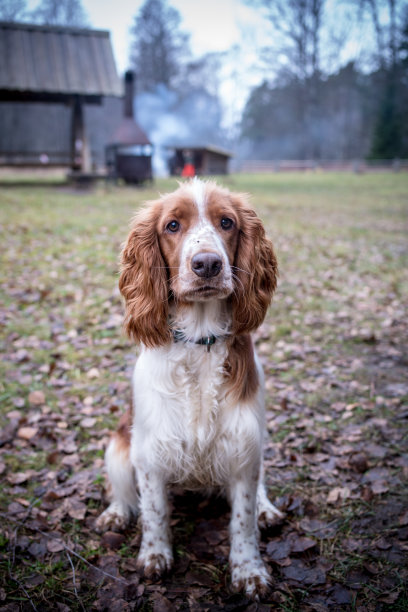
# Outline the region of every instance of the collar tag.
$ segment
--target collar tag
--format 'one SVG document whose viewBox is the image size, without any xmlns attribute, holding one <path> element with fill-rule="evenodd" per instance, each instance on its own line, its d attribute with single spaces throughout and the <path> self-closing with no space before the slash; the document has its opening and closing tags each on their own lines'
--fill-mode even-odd
<svg viewBox="0 0 408 612">
<path fill-rule="evenodd" d="M 203 345 L 207 347 L 207 352 L 210 352 L 211 346 L 215 343 L 217 339 L 214 335 L 203 337 L 196 341 L 189 341 L 184 339 L 183 334 L 180 330 L 173 330 L 173 338 L 175 342 L 183 341 L 185 342 Z"/>
<path fill-rule="evenodd" d="M 213 344 L 215 344 L 216 340 L 216 337 L 213 335 L 211 336 L 204 337 L 197 341 L 196 340 L 196 344 L 198 344 L 205 345 L 207 348 L 207 352 L 210 352 L 210 349 Z"/>
</svg>

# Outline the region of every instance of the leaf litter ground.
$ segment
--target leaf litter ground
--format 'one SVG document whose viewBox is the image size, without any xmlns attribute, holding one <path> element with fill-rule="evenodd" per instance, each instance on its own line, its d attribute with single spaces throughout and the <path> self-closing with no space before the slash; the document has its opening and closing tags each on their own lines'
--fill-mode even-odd
<svg viewBox="0 0 408 612">
<path fill-rule="evenodd" d="M 93 529 L 94 520 L 106 503 L 102 458 L 110 432 L 131 401 L 129 381 L 136 351 L 121 334 L 122 307 L 117 288 L 117 257 L 132 214 L 142 202 L 176 186 L 170 181 L 159 181 L 152 189 L 102 188 L 83 194 L 58 185 L 0 186 L 3 263 L 1 271 L 1 360 L 0 511 L 0 605 L 6 610 L 206 610 L 407 610 L 408 606 L 407 582 L 408 516 L 407 490 L 408 356 L 408 285 L 407 244 L 408 175 L 404 174 L 347 175 L 315 173 L 227 177 L 225 181 L 233 190 L 249 192 L 276 246 L 281 272 L 279 290 L 265 322 L 254 338 L 266 372 L 267 400 L 266 479 L 270 496 L 287 515 L 282 524 L 262 531 L 261 552 L 273 575 L 270 597 L 256 604 L 230 591 L 228 573 L 228 505 L 220 498 L 210 499 L 177 491 L 171 492 L 175 570 L 157 583 L 140 577 L 135 564 L 140 538 L 140 527 L 135 523 L 124 533 L 109 532 L 100 537 Z"/>
</svg>

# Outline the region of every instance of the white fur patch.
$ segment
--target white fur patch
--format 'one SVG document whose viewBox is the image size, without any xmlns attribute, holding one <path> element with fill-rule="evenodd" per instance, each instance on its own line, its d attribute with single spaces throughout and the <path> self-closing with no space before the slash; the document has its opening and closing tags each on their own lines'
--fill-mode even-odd
<svg viewBox="0 0 408 612">
<path fill-rule="evenodd" d="M 191 190 L 193 199 L 197 207 L 199 214 L 200 218 L 203 218 L 205 215 L 206 193 L 206 184 L 202 181 L 196 177 L 191 182 L 189 186 Z"/>
<path fill-rule="evenodd" d="M 185 238 L 181 252 L 181 256 L 179 274 L 179 282 L 181 292 L 188 290 L 192 280 L 196 279 L 190 268 L 190 262 L 195 255 L 202 252 L 210 252 L 215 253 L 221 258 L 222 264 L 222 270 L 219 278 L 217 282 L 222 285 L 225 290 L 226 294 L 232 292 L 233 288 L 232 273 L 227 253 L 220 235 L 214 227 L 207 215 L 207 203 L 206 194 L 207 184 L 199 179 L 194 179 L 188 185 L 193 201 L 197 208 L 198 212 L 198 218 L 196 224 L 190 228 Z"/>
</svg>

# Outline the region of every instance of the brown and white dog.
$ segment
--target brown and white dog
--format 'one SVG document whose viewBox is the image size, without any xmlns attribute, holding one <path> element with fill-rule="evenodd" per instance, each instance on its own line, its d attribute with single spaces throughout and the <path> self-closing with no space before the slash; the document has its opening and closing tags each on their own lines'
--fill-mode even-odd
<svg viewBox="0 0 408 612">
<path fill-rule="evenodd" d="M 99 529 L 124 526 L 131 516 L 141 512 L 143 532 L 138 561 L 147 576 L 159 575 L 172 566 L 173 558 L 170 536 L 167 485 L 178 484 L 187 489 L 223 489 L 231 503 L 230 540 L 230 565 L 232 586 L 255 598 L 264 594 L 268 585 L 268 573 L 259 553 L 257 518 L 270 523 L 283 515 L 267 499 L 262 477 L 262 451 L 264 431 L 264 405 L 263 374 L 249 334 L 262 323 L 276 286 L 277 264 L 272 245 L 266 237 L 261 221 L 242 195 L 232 193 L 212 183 L 195 179 L 180 186 L 178 190 L 151 203 L 137 214 L 123 250 L 120 288 L 126 303 L 125 327 L 130 337 L 143 346 L 133 374 L 134 411 L 124 416 L 107 449 L 106 464 L 112 492 L 112 502 L 96 522 Z"/>
</svg>

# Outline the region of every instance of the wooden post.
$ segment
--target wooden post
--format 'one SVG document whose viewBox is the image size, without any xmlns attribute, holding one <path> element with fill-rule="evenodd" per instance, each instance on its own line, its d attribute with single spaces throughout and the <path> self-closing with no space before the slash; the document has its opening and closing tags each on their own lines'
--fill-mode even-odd
<svg viewBox="0 0 408 612">
<path fill-rule="evenodd" d="M 84 122 L 83 103 L 82 97 L 78 95 L 74 97 L 72 104 L 71 142 L 71 168 L 73 171 L 90 172 L 90 159 L 89 148 L 86 136 L 86 131 Z"/>
</svg>

